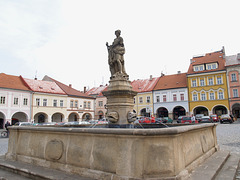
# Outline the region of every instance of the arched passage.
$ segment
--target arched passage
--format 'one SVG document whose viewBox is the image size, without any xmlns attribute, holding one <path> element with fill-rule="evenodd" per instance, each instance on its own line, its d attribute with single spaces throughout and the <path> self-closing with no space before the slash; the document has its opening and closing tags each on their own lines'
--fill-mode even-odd
<svg viewBox="0 0 240 180">
<path fill-rule="evenodd" d="M 221 116 L 223 114 L 227 114 L 228 112 L 227 108 L 225 106 L 221 105 L 218 105 L 214 107 L 213 110 L 213 114 L 218 114 L 216 115 Z"/>
<path fill-rule="evenodd" d="M 92 118 L 91 114 L 87 113 L 85 113 L 84 115 L 83 113 L 82 120 L 84 121 L 88 121 L 92 119 Z"/>
<path fill-rule="evenodd" d="M 64 119 L 64 115 L 61 113 L 54 113 L 52 116 L 52 122 L 62 122 Z"/>
<path fill-rule="evenodd" d="M 240 104 L 238 103 L 236 103 L 232 105 L 232 112 L 233 116 L 239 118 L 240 116 Z"/>
<path fill-rule="evenodd" d="M 208 116 L 209 115 L 208 110 L 207 108 L 202 106 L 197 106 L 199 107 L 195 107 L 193 111 L 194 115 L 199 114 L 205 114 L 203 115 Z"/>
<path fill-rule="evenodd" d="M 104 118 L 104 114 L 103 111 L 99 110 L 101 111 L 98 111 L 98 119 L 100 119 Z"/>
<path fill-rule="evenodd" d="M 42 112 L 35 114 L 34 117 L 34 123 L 42 123 L 47 122 L 48 117 L 47 114 L 46 114 Z"/>
<path fill-rule="evenodd" d="M 5 116 L 1 111 L 0 113 L 0 129 L 4 129 L 4 126 Z"/>
<path fill-rule="evenodd" d="M 175 108 L 174 106 L 173 113 L 173 119 L 176 119 L 180 116 L 185 116 L 186 115 L 186 111 L 184 107 L 180 106 L 176 106 Z"/>
<path fill-rule="evenodd" d="M 161 107 L 157 109 L 157 117 L 168 117 L 168 111 L 165 107 Z"/>
<path fill-rule="evenodd" d="M 79 119 L 79 115 L 77 113 L 73 112 L 74 113 L 69 114 L 68 119 L 69 122 L 76 121 L 80 120 Z"/>
<path fill-rule="evenodd" d="M 28 120 L 27 119 L 27 115 L 23 112 L 19 112 L 15 113 L 12 117 L 12 121 L 11 124 L 13 125 L 17 122 L 27 122 Z"/>
<path fill-rule="evenodd" d="M 140 115 L 146 117 L 150 117 L 150 113 L 146 112 L 146 108 L 143 108 L 142 110 L 141 108 Z"/>
</svg>

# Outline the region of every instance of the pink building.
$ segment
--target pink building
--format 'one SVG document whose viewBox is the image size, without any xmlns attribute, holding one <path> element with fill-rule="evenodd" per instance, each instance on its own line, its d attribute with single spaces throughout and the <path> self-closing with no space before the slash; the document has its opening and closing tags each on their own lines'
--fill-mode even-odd
<svg viewBox="0 0 240 180">
<path fill-rule="evenodd" d="M 240 91 L 240 53 L 239 54 L 226 57 L 226 62 L 227 78 L 228 86 L 229 92 L 228 90 L 229 96 L 229 103 L 231 114 L 232 114 L 236 117 L 240 117 L 240 95 L 239 97 Z"/>
</svg>

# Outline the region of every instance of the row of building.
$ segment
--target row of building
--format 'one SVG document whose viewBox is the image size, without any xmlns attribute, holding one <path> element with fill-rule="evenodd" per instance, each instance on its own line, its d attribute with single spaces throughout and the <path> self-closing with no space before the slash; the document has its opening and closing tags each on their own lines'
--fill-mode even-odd
<svg viewBox="0 0 240 180">
<path fill-rule="evenodd" d="M 240 68 L 240 54 L 226 57 L 224 47 L 222 50 L 205 54 L 200 56 L 196 56 L 191 59 L 190 65 L 187 73 L 178 72 L 177 74 L 169 75 L 161 74 L 161 77 L 151 77 L 148 79 L 132 81 L 133 90 L 138 92 L 134 100 L 134 110 L 138 116 L 143 116 L 168 117 L 175 119 L 179 116 L 183 115 L 202 114 L 208 115 L 215 114 L 232 114 L 238 118 L 240 115 L 240 100 L 239 96 L 240 86 L 239 78 Z M 18 121 L 34 122 L 38 123 L 47 122 L 57 122 L 78 121 L 104 118 L 107 111 L 105 107 L 107 100 L 102 93 L 108 87 L 103 85 L 86 91 L 85 87 L 83 92 L 74 89 L 71 85 L 66 85 L 50 77 L 46 76 L 41 80 L 24 78 L 21 76 L 15 76 L 2 73 L 0 75 L 0 128 L 3 128 L 4 122 L 9 121 L 13 124 Z"/>
<path fill-rule="evenodd" d="M 151 116 L 160 117 L 162 116 L 174 119 L 182 115 L 191 115 L 202 114 L 207 115 L 216 114 L 220 116 L 222 114 L 231 114 L 236 117 L 240 117 L 240 99 L 239 95 L 240 89 L 240 84 L 239 80 L 240 74 L 240 54 L 229 56 L 225 55 L 224 47 L 219 51 L 213 52 L 204 54 L 204 55 L 195 56 L 191 59 L 188 71 L 185 73 L 178 72 L 177 74 L 169 75 L 160 74 L 162 76 L 153 78 L 151 75 L 149 79 L 132 81 L 133 90 L 137 91 L 138 93 L 134 100 L 135 105 L 134 110 L 138 116 Z M 107 112 L 103 105 L 106 103 L 106 99 L 101 92 L 106 86 L 100 86 L 100 87 L 92 89 L 88 91 L 89 96 L 95 94 L 96 100 L 96 108 L 95 117 L 102 116 Z"/>
</svg>

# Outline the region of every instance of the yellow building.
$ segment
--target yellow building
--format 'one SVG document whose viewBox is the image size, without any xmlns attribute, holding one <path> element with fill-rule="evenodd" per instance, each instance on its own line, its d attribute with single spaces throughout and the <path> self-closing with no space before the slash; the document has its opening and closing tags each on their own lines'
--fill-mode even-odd
<svg viewBox="0 0 240 180">
<path fill-rule="evenodd" d="M 189 108 L 190 114 L 202 114 L 207 115 L 216 114 L 220 115 L 229 113 L 228 90 L 227 85 L 225 65 L 225 53 L 223 48 L 223 50 L 205 54 L 201 56 L 193 57 L 190 64 L 187 75 L 188 86 L 189 104 Z"/>
<path fill-rule="evenodd" d="M 135 80 L 131 83 L 133 88 L 133 90 L 138 92 L 136 96 L 134 98 L 134 110 L 137 114 L 138 117 L 142 116 L 149 117 L 153 115 L 154 115 L 153 108 L 153 90 L 155 86 L 159 79 L 159 77 L 155 78 L 154 79 L 151 75 L 149 79 L 138 80 Z"/>
</svg>

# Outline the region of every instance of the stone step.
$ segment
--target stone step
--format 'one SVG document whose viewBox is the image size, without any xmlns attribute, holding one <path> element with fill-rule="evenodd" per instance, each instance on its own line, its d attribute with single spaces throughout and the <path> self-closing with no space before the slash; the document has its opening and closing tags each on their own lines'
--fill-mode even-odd
<svg viewBox="0 0 240 180">
<path fill-rule="evenodd" d="M 223 151 L 221 150 L 215 153 L 210 157 L 202 164 L 193 171 L 190 176 L 188 180 L 210 180 L 215 179 L 215 178 L 229 157 L 230 155 L 231 154 L 227 151 Z"/>
<path fill-rule="evenodd" d="M 6 172 L 11 172 L 12 177 L 14 172 L 16 175 L 16 177 L 10 179 L 19 179 L 19 175 L 32 179 L 43 180 L 77 180 L 75 179 L 82 180 L 92 180 L 94 179 L 82 177 L 77 175 L 69 174 L 65 172 L 57 170 L 51 169 L 49 169 L 31 164 L 29 164 L 21 162 L 7 160 L 3 157 L 5 156 L 0 156 L 0 170 L 4 172 L 5 170 L 5 174 L 10 174 Z M 0 177 L 3 179 L 8 179 L 7 175 L 4 175 L 7 177 L 1 176 Z"/>
<path fill-rule="evenodd" d="M 234 180 L 236 175 L 237 170 L 239 166 L 240 156 L 235 154 L 231 154 L 229 158 L 227 160 L 222 168 L 217 175 L 215 179 L 218 180 Z"/>
</svg>

